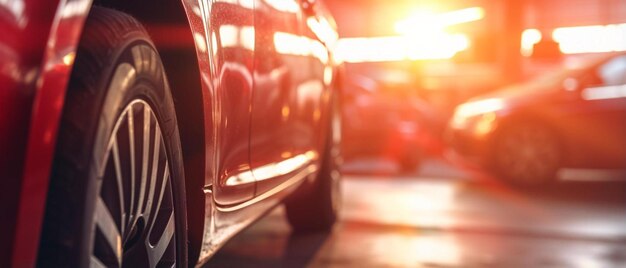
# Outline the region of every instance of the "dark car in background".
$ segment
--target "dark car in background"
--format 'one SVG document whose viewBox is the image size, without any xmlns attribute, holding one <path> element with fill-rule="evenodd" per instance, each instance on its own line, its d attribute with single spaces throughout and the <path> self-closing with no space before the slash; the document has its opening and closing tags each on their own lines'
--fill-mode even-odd
<svg viewBox="0 0 626 268">
<path fill-rule="evenodd" d="M 202 265 L 230 238 L 276 206 L 285 204 L 289 222 L 295 231 L 329 231 L 337 219 L 340 203 L 340 126 L 338 65 L 332 47 L 337 38 L 336 25 L 321 1 L 242 1 L 159 1 L 91 0 L 60 1 L 20 0 L 0 2 L 0 172 L 0 267 L 182 267 Z"/>
<path fill-rule="evenodd" d="M 555 180 L 559 168 L 616 169 L 626 168 L 626 53 L 614 53 L 596 58 L 579 60 L 570 67 L 543 75 L 526 83 L 505 88 L 488 95 L 473 99 L 458 106 L 450 123 L 447 138 L 457 152 L 479 163 L 509 182 L 521 185 L 535 185 Z"/>
<path fill-rule="evenodd" d="M 437 134 L 442 121 L 433 107 L 420 97 L 414 86 L 406 83 L 381 81 L 362 75 L 353 74 L 348 77 L 345 87 L 342 104 L 343 120 L 343 153 L 346 159 L 374 157 L 395 161 L 403 172 L 415 171 L 419 166 L 423 157 L 432 152 L 438 143 Z"/>
</svg>

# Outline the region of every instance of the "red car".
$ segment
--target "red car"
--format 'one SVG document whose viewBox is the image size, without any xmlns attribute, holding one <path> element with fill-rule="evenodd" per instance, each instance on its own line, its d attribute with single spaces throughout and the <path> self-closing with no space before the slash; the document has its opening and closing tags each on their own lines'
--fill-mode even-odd
<svg viewBox="0 0 626 268">
<path fill-rule="evenodd" d="M 458 106 L 449 125 L 447 137 L 453 148 L 472 162 L 484 167 L 503 180 L 514 185 L 532 187 L 558 181 L 558 172 L 563 168 L 592 169 L 609 169 L 622 170 L 626 169 L 626 53 L 616 52 L 603 55 L 596 55 L 591 58 L 583 57 L 569 65 L 520 84 L 512 85 L 484 96 L 477 97 Z"/>
<path fill-rule="evenodd" d="M 335 24 L 323 4 L 315 0 L 270 0 L 162 1 L 82 0 L 64 1 L 10 0 L 0 2 L 0 153 L 1 181 L 0 266 L 115 267 L 195 266 L 204 263 L 228 239 L 272 208 L 284 203 L 290 223 L 296 231 L 329 230 L 336 220 L 340 204 L 338 163 L 340 159 L 339 70 L 331 48 L 337 37 Z"/>
</svg>

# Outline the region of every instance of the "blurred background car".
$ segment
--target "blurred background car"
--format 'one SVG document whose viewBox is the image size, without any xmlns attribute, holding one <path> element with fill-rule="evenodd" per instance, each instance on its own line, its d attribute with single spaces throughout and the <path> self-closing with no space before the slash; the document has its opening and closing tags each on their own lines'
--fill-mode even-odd
<svg viewBox="0 0 626 268">
<path fill-rule="evenodd" d="M 402 172 L 409 172 L 414 171 L 418 168 L 423 157 L 437 151 L 439 129 L 442 129 L 443 121 L 432 106 L 421 98 L 414 86 L 400 82 L 382 81 L 362 75 L 355 74 L 349 76 L 345 87 L 343 105 L 343 149 L 344 155 L 348 160 L 366 157 L 380 157 L 396 162 Z"/>
<path fill-rule="evenodd" d="M 626 93 L 626 53 L 613 53 L 606 55 L 580 58 L 569 62 L 566 67 L 540 76 L 525 83 L 510 86 L 486 95 L 475 98 L 458 106 L 450 122 L 447 138 L 456 151 L 478 162 L 506 180 L 515 184 L 534 185 L 548 182 L 555 179 L 558 171 L 561 167 L 607 169 L 626 168 Z"/>
</svg>

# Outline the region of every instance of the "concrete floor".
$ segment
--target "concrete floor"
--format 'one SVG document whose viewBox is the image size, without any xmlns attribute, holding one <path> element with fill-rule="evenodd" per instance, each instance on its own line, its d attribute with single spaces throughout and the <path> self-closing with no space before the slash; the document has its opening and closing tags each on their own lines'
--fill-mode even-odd
<svg viewBox="0 0 626 268">
<path fill-rule="evenodd" d="M 608 179 L 623 178 L 621 173 L 604 174 L 575 171 L 568 171 L 571 178 L 541 189 L 523 191 L 508 187 L 476 171 L 464 170 L 441 161 L 428 160 L 416 174 L 396 175 L 394 164 L 376 160 L 366 160 L 349 164 L 344 168 L 349 174 L 344 181 L 344 207 L 340 222 L 330 234 L 293 235 L 284 217 L 284 209 L 278 208 L 229 242 L 207 265 L 207 267 L 582 267 L 626 267 L 626 181 L 620 180 L 591 181 L 578 179 L 601 178 Z"/>
</svg>

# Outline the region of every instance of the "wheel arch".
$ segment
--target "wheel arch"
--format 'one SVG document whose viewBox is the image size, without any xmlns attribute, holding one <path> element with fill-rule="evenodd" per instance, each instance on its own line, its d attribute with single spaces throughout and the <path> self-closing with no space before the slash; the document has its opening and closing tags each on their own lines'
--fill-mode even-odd
<svg viewBox="0 0 626 268">
<path fill-rule="evenodd" d="M 50 20 L 42 21 L 41 28 L 48 29 L 47 43 L 39 44 L 43 49 L 40 61 L 33 98 L 32 111 L 28 134 L 19 199 L 15 224 L 16 228 L 13 240 L 10 264 L 21 266 L 31 266 L 35 264 L 49 179 L 49 175 L 62 106 L 73 65 L 73 61 L 86 19 L 92 6 L 102 6 L 122 11 L 136 18 L 144 25 L 154 41 L 157 50 L 162 58 L 174 99 L 181 138 L 187 183 L 188 218 L 190 239 L 189 256 L 192 262 L 196 260 L 202 238 L 205 202 L 203 192 L 205 168 L 204 98 L 200 81 L 198 59 L 189 22 L 185 8 L 186 0 L 142 1 L 108 0 L 85 0 L 50 2 L 50 6 L 56 5 L 57 9 L 47 9 L 44 13 L 50 15 Z M 167 34 L 176 34 L 176 38 L 169 38 Z"/>
<path fill-rule="evenodd" d="M 514 125 L 522 123 L 539 125 L 547 130 L 556 137 L 558 144 L 557 144 L 563 153 L 564 158 L 561 161 L 568 162 L 567 156 L 570 149 L 568 147 L 563 134 L 551 121 L 555 119 L 553 119 L 544 115 L 533 112 L 524 112 L 522 113 L 516 113 L 503 116 L 496 128 L 488 145 L 490 149 L 488 153 L 489 163 L 493 161 L 494 154 L 493 150 L 496 141 L 504 131 Z"/>
<path fill-rule="evenodd" d="M 204 228 L 205 199 L 202 190 L 204 185 L 205 167 L 205 125 L 204 99 L 200 77 L 200 69 L 193 34 L 183 1 L 172 0 L 156 1 L 100 0 L 95 0 L 93 5 L 109 8 L 127 13 L 142 23 L 150 36 L 162 61 L 169 83 L 174 102 L 183 152 L 186 192 L 189 250 L 188 254 L 190 263 L 197 261 L 201 246 Z"/>
</svg>

